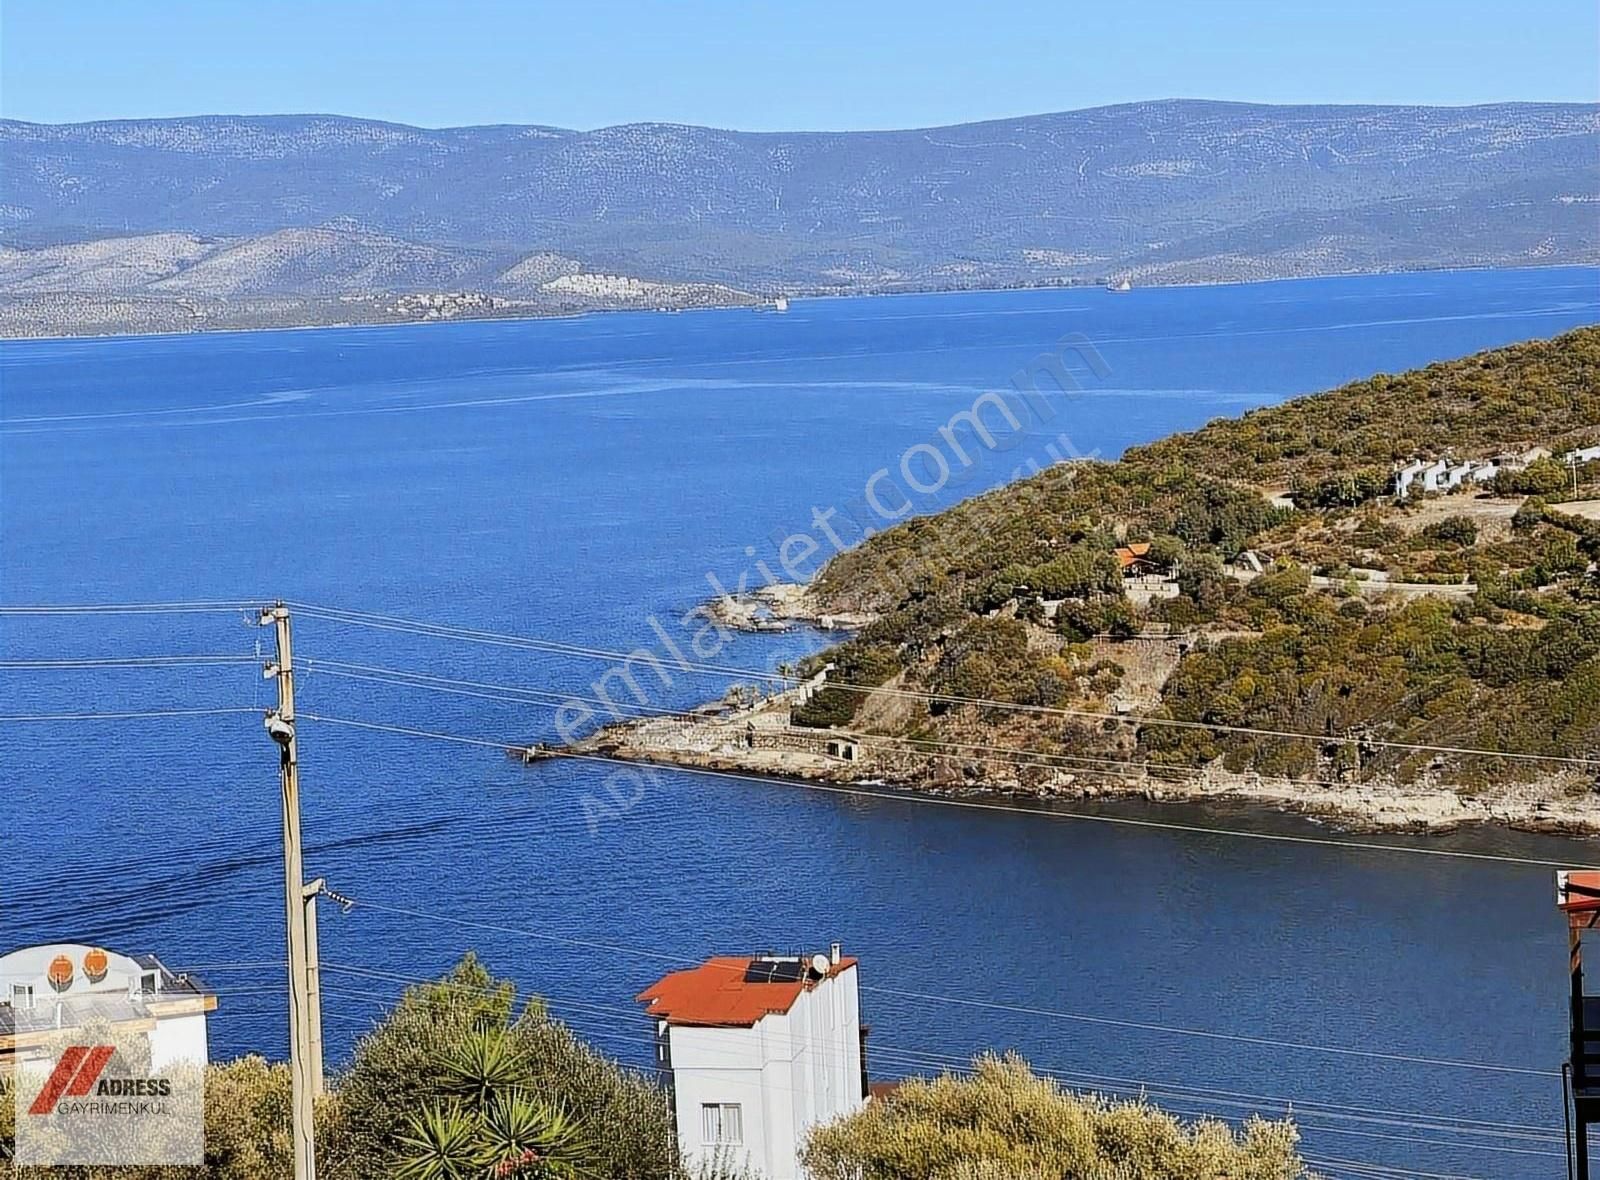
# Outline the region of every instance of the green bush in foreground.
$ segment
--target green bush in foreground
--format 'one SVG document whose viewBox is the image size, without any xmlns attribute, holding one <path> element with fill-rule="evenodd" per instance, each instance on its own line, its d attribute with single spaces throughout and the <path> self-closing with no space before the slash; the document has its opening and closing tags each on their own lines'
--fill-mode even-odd
<svg viewBox="0 0 1600 1180">
<path fill-rule="evenodd" d="M 1108 1101 L 1065 1091 L 1053 1080 L 1036 1076 L 1020 1058 L 979 1057 L 972 1076 L 910 1081 L 846 1120 L 814 1131 L 805 1150 L 805 1163 L 815 1180 L 1307 1180 L 1311 1176 L 1296 1150 L 1298 1135 L 1291 1123 L 1251 1120 L 1237 1133 L 1221 1122 L 1203 1121 L 1189 1126 L 1144 1103 Z"/>
<path fill-rule="evenodd" d="M 326 1128 L 328 1175 L 340 1180 L 386 1179 L 422 1155 L 415 1142 L 444 1127 L 451 1111 L 470 1115 L 464 1153 L 437 1152 L 437 1156 L 478 1155 L 486 1144 L 510 1144 L 515 1137 L 497 1134 L 492 1115 L 499 1100 L 516 1093 L 539 1110 L 550 1136 L 549 1117 L 572 1130 L 555 1136 L 566 1141 L 559 1152 L 553 1140 L 540 1145 L 529 1127 L 527 1143 L 562 1166 L 543 1171 L 558 1174 L 580 1159 L 584 1170 L 616 1180 L 663 1180 L 681 1173 L 666 1092 L 641 1074 L 618 1066 L 551 1019 L 537 1000 L 519 1006 L 512 983 L 494 978 L 471 954 L 439 982 L 411 987 L 376 1029 L 359 1042 L 349 1068 L 336 1079 L 336 1105 Z M 507 1150 L 493 1152 L 496 1163 L 519 1153 Z M 439 1116 L 426 1126 L 417 1125 L 429 1114 Z"/>
</svg>

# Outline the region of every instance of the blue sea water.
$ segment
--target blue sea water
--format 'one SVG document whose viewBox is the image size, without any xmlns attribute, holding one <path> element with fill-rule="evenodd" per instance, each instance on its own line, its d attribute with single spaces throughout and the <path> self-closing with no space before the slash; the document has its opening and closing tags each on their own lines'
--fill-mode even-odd
<svg viewBox="0 0 1600 1180">
<path fill-rule="evenodd" d="M 354 665 L 584 695 L 605 666 L 580 655 L 458 642 L 301 616 L 295 623 L 301 712 L 468 739 L 481 745 L 303 720 L 301 744 L 307 871 L 369 906 L 321 912 L 326 1032 L 335 1065 L 407 978 L 434 975 L 472 948 L 609 1052 L 644 1065 L 650 1037 L 630 998 L 668 966 L 714 952 L 843 944 L 861 959 L 874 1074 L 891 1078 L 1007 1047 L 1081 1085 L 1142 1081 L 1165 1106 L 1233 1118 L 1294 1098 L 1311 1155 L 1472 1176 L 1541 1177 L 1558 1173 L 1565 948 L 1546 869 L 816 793 L 791 786 L 659 771 L 637 791 L 590 765 L 512 763 L 493 744 L 554 736 L 550 708 L 333 675 Z M 1189 289 L 1021 292 L 796 302 L 787 314 L 727 311 L 405 327 L 7 343 L 0 347 L 0 603 L 293 600 L 618 650 L 690 639 L 685 616 L 719 584 L 758 583 L 783 538 L 806 531 L 827 548 L 812 513 L 852 503 L 880 468 L 921 512 L 1065 453 L 1102 454 L 1297 394 L 1600 320 L 1600 272 L 1554 269 L 1348 278 Z M 8 802 L 0 879 L 0 945 L 87 940 L 197 970 L 220 991 L 213 1055 L 285 1051 L 276 755 L 255 715 L 232 714 L 0 724 L 0 775 Z M 248 663 L 207 667 L 5 672 L 0 688 L 4 716 L 265 706 L 271 689 Z M 117 658 L 199 653 L 253 657 L 271 646 L 242 610 L 0 620 L 5 659 Z M 967 439 L 972 469 L 937 496 L 911 490 L 900 460 L 979 396 L 1059 354 L 1080 389 L 1051 395 L 1052 421 L 1002 454 Z M 1476 832 L 1414 845 L 1593 862 L 1590 844 Z M 1276 816 L 1125 805 L 1100 814 L 1316 835 L 1315 826 Z M 716 662 L 765 670 L 824 641 L 807 632 L 733 639 Z M 681 708 L 722 693 L 727 681 L 678 673 L 652 703 Z M 1419 1057 L 1513 1066 L 1527 1074 L 1422 1063 Z"/>
</svg>

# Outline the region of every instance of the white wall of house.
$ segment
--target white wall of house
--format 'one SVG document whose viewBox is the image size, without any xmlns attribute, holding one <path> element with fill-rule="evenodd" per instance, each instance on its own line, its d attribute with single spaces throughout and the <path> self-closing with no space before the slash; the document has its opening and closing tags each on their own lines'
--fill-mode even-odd
<svg viewBox="0 0 1600 1180">
<path fill-rule="evenodd" d="M 1448 463 L 1443 460 L 1438 460 L 1424 468 L 1420 476 L 1423 482 L 1423 486 L 1426 491 L 1438 491 L 1440 478 L 1445 474 L 1448 468 Z"/>
<path fill-rule="evenodd" d="M 796 1180 L 803 1175 L 797 1157 L 811 1128 L 855 1111 L 862 1106 L 859 993 L 856 969 L 852 966 L 802 992 L 786 1014 L 769 1014 L 749 1027 L 722 1028 L 670 1025 L 669 1036 L 679 1148 L 691 1164 L 721 1162 L 758 1173 L 768 1180 Z M 732 1121 L 725 1108 L 737 1106 L 738 1143 L 708 1141 L 707 1107 L 717 1108 L 710 1124 L 727 1129 Z"/>
<path fill-rule="evenodd" d="M 207 1019 L 203 1012 L 163 1017 L 157 1020 L 155 1028 L 148 1034 L 152 1069 L 159 1072 L 169 1065 L 180 1062 L 203 1066 L 208 1062 Z"/>
<path fill-rule="evenodd" d="M 1405 498 L 1409 492 L 1410 486 L 1414 480 L 1425 468 L 1426 464 L 1420 461 L 1414 461 L 1396 472 L 1394 485 L 1396 495 L 1401 498 Z"/>
</svg>

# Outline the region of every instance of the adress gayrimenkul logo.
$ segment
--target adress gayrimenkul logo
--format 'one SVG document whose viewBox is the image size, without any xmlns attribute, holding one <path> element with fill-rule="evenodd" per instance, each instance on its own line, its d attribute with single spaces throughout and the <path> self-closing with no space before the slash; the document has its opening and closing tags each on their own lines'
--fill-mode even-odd
<svg viewBox="0 0 1600 1180">
<path fill-rule="evenodd" d="M 29 1109 L 31 1116 L 47 1115 L 59 1110 L 59 1104 L 66 1100 L 78 1100 L 93 1097 L 96 1102 L 107 1099 L 130 1102 L 139 1099 L 158 1099 L 171 1097 L 172 1085 L 168 1078 L 107 1078 L 102 1076 L 115 1051 L 113 1045 L 71 1046 L 66 1048 Z M 148 1109 L 148 1113 L 157 1113 L 153 1104 Z"/>
</svg>

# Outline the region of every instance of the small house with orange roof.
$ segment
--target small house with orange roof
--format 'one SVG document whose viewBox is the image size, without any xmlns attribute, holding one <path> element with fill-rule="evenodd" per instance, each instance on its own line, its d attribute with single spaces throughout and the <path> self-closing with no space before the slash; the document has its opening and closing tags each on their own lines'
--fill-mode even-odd
<svg viewBox="0 0 1600 1180">
<path fill-rule="evenodd" d="M 811 1128 L 857 1111 L 866 1102 L 865 1029 L 861 1023 L 856 959 L 842 955 L 836 942 L 826 954 L 716 956 L 696 967 L 667 974 L 637 997 L 655 1024 L 656 1069 L 672 1096 L 680 1151 L 689 1164 L 762 1175 L 770 1180 L 798 1180 L 803 1174 L 798 1157 Z"/>
<path fill-rule="evenodd" d="M 1166 572 L 1150 557 L 1151 542 L 1134 542 L 1115 547 L 1114 551 L 1125 579 Z"/>
</svg>

